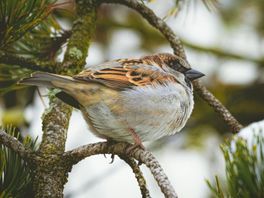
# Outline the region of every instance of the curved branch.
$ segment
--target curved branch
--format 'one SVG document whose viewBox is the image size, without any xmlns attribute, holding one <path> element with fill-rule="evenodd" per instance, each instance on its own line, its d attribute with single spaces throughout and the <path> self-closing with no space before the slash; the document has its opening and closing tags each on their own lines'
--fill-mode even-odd
<svg viewBox="0 0 264 198">
<path fill-rule="evenodd" d="M 231 129 L 233 133 L 236 133 L 240 131 L 243 127 L 232 115 L 227 109 L 218 99 L 214 97 L 214 95 L 207 90 L 199 81 L 196 81 L 192 84 L 194 84 L 194 86 L 196 93 L 208 103 L 221 117 L 229 127 Z"/>
<path fill-rule="evenodd" d="M 166 197 L 172 198 L 176 198 L 177 195 L 160 165 L 153 155 L 149 152 L 138 148 L 135 149 L 130 152 L 128 151 L 131 146 L 131 144 L 126 143 L 122 142 L 109 145 L 109 143 L 105 142 L 97 143 L 82 146 L 67 152 L 62 155 L 63 160 L 70 164 L 68 165 L 73 165 L 77 163 L 81 160 L 85 158 L 93 155 L 102 154 L 108 154 L 121 155 L 136 159 L 140 162 L 144 163 L 150 170 L 157 182 L 161 190 Z"/>
<path fill-rule="evenodd" d="M 117 3 L 125 5 L 135 10 L 136 11 L 144 17 L 152 26 L 159 30 L 168 41 L 173 49 L 175 54 L 180 56 L 186 59 L 186 57 L 183 46 L 179 38 L 179 37 L 176 36 L 172 30 L 163 20 L 156 16 L 154 12 L 143 4 L 138 2 L 137 0 L 101 0 L 100 3 Z M 209 104 L 220 116 L 227 124 L 232 131 L 233 133 L 237 133 L 243 127 L 230 112 L 226 108 L 219 100 L 215 98 L 213 94 L 207 90 L 205 86 L 202 85 L 198 82 L 194 82 L 194 87 L 199 96 Z"/>
<path fill-rule="evenodd" d="M 29 58 L 20 57 L 12 54 L 0 53 L 0 62 L 1 64 L 16 65 L 21 66 L 19 67 L 30 69 L 36 71 L 42 71 L 56 73 L 58 69 L 59 68 L 63 65 L 60 63 L 48 61 L 43 61 L 35 59 Z"/>
<path fill-rule="evenodd" d="M 26 160 L 31 159 L 33 159 L 32 152 L 32 151 L 24 147 L 25 146 L 14 137 L 8 134 L 4 131 L 1 128 L 0 130 L 0 143 L 9 148 L 18 154 L 21 158 Z"/>
<path fill-rule="evenodd" d="M 130 166 L 133 171 L 133 174 L 134 172 L 136 178 L 141 191 L 142 198 L 151 198 L 151 197 L 147 188 L 145 179 L 142 172 L 141 171 L 138 164 L 132 159 L 134 158 L 130 158 L 124 155 L 119 155 L 119 157 L 123 160 Z"/>
<path fill-rule="evenodd" d="M 195 44 L 187 40 L 185 40 L 181 39 L 183 44 L 187 47 L 188 47 L 201 53 L 209 53 L 214 55 L 214 56 L 223 58 L 228 59 L 234 59 L 244 61 L 248 61 L 258 65 L 259 66 L 263 67 L 264 65 L 264 57 L 255 58 L 249 55 L 243 55 L 236 53 L 234 53 L 225 49 L 220 48 L 216 46 L 206 46 Z"/>
<path fill-rule="evenodd" d="M 150 24 L 151 25 L 160 31 L 169 42 L 174 51 L 174 55 L 175 54 L 185 59 L 186 59 L 186 56 L 184 51 L 183 46 L 179 37 L 175 35 L 173 31 L 163 20 L 156 16 L 156 14 L 150 9 L 143 4 L 136 0 L 100 0 L 99 3 L 116 3 L 126 5 L 126 6 L 131 8 L 138 12 L 141 16 L 147 20 Z"/>
</svg>

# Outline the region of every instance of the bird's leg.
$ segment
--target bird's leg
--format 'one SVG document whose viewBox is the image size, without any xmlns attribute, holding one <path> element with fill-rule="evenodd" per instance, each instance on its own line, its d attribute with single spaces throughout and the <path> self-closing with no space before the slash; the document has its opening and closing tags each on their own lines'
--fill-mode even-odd
<svg viewBox="0 0 264 198">
<path fill-rule="evenodd" d="M 130 132 L 134 140 L 134 143 L 131 147 L 127 148 L 126 152 L 129 154 L 131 152 L 136 148 L 140 148 L 144 150 L 145 150 L 144 144 L 143 146 L 141 139 L 140 138 L 133 128 L 129 128 L 129 132 Z M 142 163 L 141 161 L 138 161 L 138 165 L 139 167 Z"/>
<path fill-rule="evenodd" d="M 114 140 L 109 138 L 108 140 L 107 138 L 107 144 L 110 146 L 116 143 L 116 141 L 114 141 Z M 111 159 L 110 164 L 112 164 L 113 163 L 115 158 L 115 154 L 111 154 Z M 105 157 L 106 157 L 105 153 L 104 156 Z"/>
<path fill-rule="evenodd" d="M 130 133 L 131 134 L 134 141 L 134 144 L 130 147 L 127 149 L 128 154 L 129 153 L 136 148 L 138 148 L 138 147 L 144 150 L 145 150 L 145 147 L 144 147 L 140 138 L 133 128 L 128 128 Z"/>
</svg>

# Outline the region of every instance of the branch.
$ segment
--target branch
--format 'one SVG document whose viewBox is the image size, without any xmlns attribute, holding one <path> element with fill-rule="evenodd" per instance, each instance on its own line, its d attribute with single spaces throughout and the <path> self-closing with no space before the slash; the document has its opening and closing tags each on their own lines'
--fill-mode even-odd
<svg viewBox="0 0 264 198">
<path fill-rule="evenodd" d="M 18 154 L 21 158 L 26 160 L 31 159 L 33 159 L 32 155 L 32 151 L 24 147 L 25 146 L 14 137 L 8 134 L 4 131 L 1 128 L 0 130 L 0 143 L 9 148 Z"/>
<path fill-rule="evenodd" d="M 218 99 L 214 97 L 214 95 L 207 90 L 199 81 L 196 81 L 193 83 L 196 93 L 212 107 L 221 117 L 229 127 L 233 133 L 236 133 L 240 131 L 243 127 L 232 115 L 227 109 Z"/>
<path fill-rule="evenodd" d="M 70 117 L 72 112 L 72 108 L 53 96 L 50 99 L 50 106 L 45 111 L 42 118 L 43 122 L 43 130 L 42 141 L 39 148 L 38 153 L 41 159 L 34 170 L 33 187 L 36 198 L 43 197 L 63 197 L 63 193 L 64 185 L 67 181 L 69 169 L 63 165 L 59 158 L 65 149 L 65 144 L 67 136 L 67 131 L 69 124 Z M 65 66 L 59 69 L 58 73 L 63 73 L 71 75 L 81 71 L 84 67 L 90 42 L 90 40 L 95 28 L 96 18 L 96 10 L 95 5 L 90 2 L 92 1 L 80 0 L 76 0 L 76 18 L 73 24 L 72 33 L 67 44 L 67 48 L 64 56 L 63 65 Z"/>
<path fill-rule="evenodd" d="M 154 12 L 143 4 L 138 2 L 137 0 L 101 0 L 100 3 L 117 3 L 125 5 L 135 10 L 136 11 L 144 17 L 152 26 L 159 30 L 168 41 L 173 49 L 175 54 L 180 56 L 186 59 L 186 58 L 183 46 L 179 38 L 179 37 L 176 36 L 172 30 L 163 20 L 156 16 Z M 221 102 L 214 97 L 212 93 L 208 91 L 205 87 L 198 82 L 194 82 L 194 87 L 197 92 L 201 98 L 207 102 L 210 106 L 214 108 L 214 109 L 227 124 L 232 132 L 236 133 L 243 127 L 232 115 Z"/>
<path fill-rule="evenodd" d="M 67 163 L 70 163 L 70 166 L 76 164 L 81 160 L 85 158 L 93 155 L 102 154 L 110 154 L 126 156 L 130 158 L 133 158 L 146 165 L 150 170 L 157 182 L 161 190 L 166 197 L 172 198 L 176 198 L 177 195 L 160 165 L 153 155 L 148 151 L 137 148 L 130 152 L 128 151 L 132 144 L 124 143 L 118 143 L 110 145 L 106 142 L 101 143 L 96 143 L 83 146 L 64 153 L 62 157 L 63 161 L 67 161 Z"/>
<path fill-rule="evenodd" d="M 36 71 L 43 71 L 47 72 L 56 73 L 58 68 L 59 68 L 63 65 L 60 63 L 48 61 L 43 61 L 31 58 L 26 58 L 17 56 L 12 54 L 0 53 L 0 63 L 3 64 L 13 65 L 17 65 L 23 68 L 25 68 Z"/>
<path fill-rule="evenodd" d="M 101 20 L 99 25 L 107 28 L 111 27 L 120 28 L 130 29 L 133 31 L 137 32 L 141 36 L 143 40 L 147 37 L 153 38 L 150 44 L 149 41 L 143 41 L 143 43 L 144 47 L 148 47 L 147 49 L 151 48 L 151 50 L 153 50 L 152 45 L 158 41 L 159 45 L 163 45 L 167 43 L 167 40 L 158 32 L 150 30 L 148 26 L 140 21 L 137 21 L 137 23 L 133 23 L 127 24 L 123 22 L 110 20 L 110 19 Z M 234 59 L 244 61 L 251 62 L 258 65 L 258 66 L 263 67 L 264 65 L 264 56 L 256 58 L 249 55 L 243 54 L 234 53 L 228 50 L 214 46 L 207 46 L 203 45 L 195 44 L 188 40 L 181 38 L 181 41 L 183 45 L 196 51 L 199 53 L 209 53 L 213 55 L 213 56 L 220 57 L 226 59 Z M 148 43 L 148 46 L 144 46 L 147 45 Z"/>
<path fill-rule="evenodd" d="M 67 47 L 64 58 L 64 63 L 68 65 L 68 67 L 65 67 L 62 72 L 67 74 L 78 73 L 83 70 L 91 41 L 93 35 L 95 31 L 96 21 L 96 1 L 92 0 L 76 0 L 76 8 L 77 8 L 76 12 L 78 17 L 74 22 L 73 28 L 70 34 L 70 38 L 67 43 Z"/>
<path fill-rule="evenodd" d="M 179 37 L 175 35 L 171 28 L 161 19 L 158 17 L 156 15 L 152 10 L 147 7 L 142 3 L 138 3 L 140 2 L 136 0 L 100 0 L 99 3 L 116 3 L 125 5 L 135 10 L 136 11 L 144 18 L 154 27 L 160 31 L 169 42 L 174 51 L 175 54 L 185 59 L 186 59 L 186 56 L 184 51 L 183 46 Z"/>
<path fill-rule="evenodd" d="M 141 171 L 138 164 L 132 159 L 134 158 L 130 158 L 124 155 L 119 155 L 120 159 L 124 160 L 128 165 L 132 168 L 133 172 L 134 173 L 140 188 L 141 192 L 142 198 L 151 198 L 149 192 L 147 188 L 145 179 L 142 172 Z"/>
<path fill-rule="evenodd" d="M 188 47 L 199 52 L 211 53 L 212 54 L 215 56 L 220 57 L 231 59 L 235 59 L 239 60 L 252 62 L 258 65 L 259 66 L 264 66 L 264 57 L 256 58 L 246 55 L 236 54 L 238 53 L 233 53 L 227 50 L 223 49 L 213 46 L 210 47 L 198 45 L 191 42 L 187 40 L 183 40 L 182 38 L 182 43 Z"/>
</svg>

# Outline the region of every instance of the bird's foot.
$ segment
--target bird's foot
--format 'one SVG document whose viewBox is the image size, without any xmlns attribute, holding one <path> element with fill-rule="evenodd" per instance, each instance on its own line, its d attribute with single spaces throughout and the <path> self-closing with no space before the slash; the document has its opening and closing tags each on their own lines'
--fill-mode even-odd
<svg viewBox="0 0 264 198">
<path fill-rule="evenodd" d="M 135 149 L 139 148 L 143 150 L 145 150 L 145 148 L 141 141 L 140 142 L 136 142 L 132 145 L 126 149 L 126 153 L 129 154 L 131 154 Z"/>
<path fill-rule="evenodd" d="M 111 154 L 111 161 L 108 163 L 111 164 L 113 163 L 115 158 L 115 154 Z"/>
<path fill-rule="evenodd" d="M 145 150 L 145 148 L 141 142 L 140 143 L 136 143 L 127 148 L 126 151 L 127 155 L 131 155 L 136 149 L 140 149 Z M 143 163 L 141 161 L 138 161 L 138 166 L 139 166 Z"/>
<path fill-rule="evenodd" d="M 111 146 L 116 143 L 118 143 L 112 139 L 107 139 L 107 143 L 110 147 Z M 111 154 L 111 161 L 108 163 L 111 164 L 113 163 L 115 158 L 115 154 Z M 106 158 L 106 154 L 103 154 L 105 158 Z"/>
</svg>

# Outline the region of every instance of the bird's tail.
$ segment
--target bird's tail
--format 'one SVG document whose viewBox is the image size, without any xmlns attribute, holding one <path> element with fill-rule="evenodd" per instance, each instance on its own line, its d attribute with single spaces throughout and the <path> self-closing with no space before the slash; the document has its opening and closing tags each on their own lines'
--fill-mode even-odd
<svg viewBox="0 0 264 198">
<path fill-rule="evenodd" d="M 36 73 L 32 73 L 30 77 L 25 78 L 19 81 L 18 84 L 31 85 L 40 86 L 44 86 L 50 88 L 66 88 L 63 86 L 67 86 L 68 83 L 71 83 L 75 81 L 72 77 L 60 75 L 44 72 L 34 72 Z"/>
</svg>

